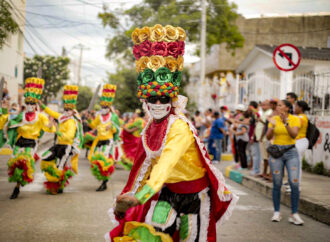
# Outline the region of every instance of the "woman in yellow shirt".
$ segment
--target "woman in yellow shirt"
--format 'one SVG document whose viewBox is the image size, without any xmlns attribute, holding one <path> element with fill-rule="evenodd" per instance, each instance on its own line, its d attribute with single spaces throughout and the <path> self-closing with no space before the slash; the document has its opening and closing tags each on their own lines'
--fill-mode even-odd
<svg viewBox="0 0 330 242">
<path fill-rule="evenodd" d="M 301 125 L 298 134 L 296 138 L 296 147 L 298 151 L 300 162 L 302 162 L 302 160 L 304 153 L 308 148 L 309 144 L 308 140 L 306 137 L 307 130 L 308 126 L 308 119 L 305 113 L 305 112 L 310 110 L 310 108 L 306 102 L 304 101 L 298 101 L 295 106 L 295 113 L 298 117 L 300 119 Z"/>
<path fill-rule="evenodd" d="M 296 225 L 301 225 L 304 223 L 298 214 L 299 195 L 299 183 L 300 165 L 298 153 L 295 147 L 296 139 L 299 129 L 301 126 L 299 118 L 288 113 L 292 106 L 287 100 L 283 100 L 278 103 L 277 108 L 279 115 L 271 117 L 267 133 L 267 139 L 273 139 L 273 145 L 277 146 L 281 151 L 286 150 L 286 151 L 281 157 L 277 158 L 271 157 L 270 165 L 273 179 L 273 190 L 272 194 L 274 207 L 274 214 L 271 220 L 278 223 L 281 219 L 280 210 L 280 200 L 284 166 L 286 167 L 289 179 L 289 183 L 291 188 L 291 205 L 292 213 L 288 221 Z"/>
</svg>

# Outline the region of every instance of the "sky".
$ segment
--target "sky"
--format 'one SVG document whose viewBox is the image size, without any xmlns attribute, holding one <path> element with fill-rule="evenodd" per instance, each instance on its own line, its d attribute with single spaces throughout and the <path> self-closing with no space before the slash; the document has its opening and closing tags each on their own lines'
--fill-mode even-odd
<svg viewBox="0 0 330 242">
<path fill-rule="evenodd" d="M 72 62 L 71 67 L 71 76 L 72 82 L 76 82 L 77 65 L 80 53 L 78 46 L 81 43 L 84 47 L 82 58 L 82 68 L 81 73 L 83 85 L 94 86 L 107 79 L 107 72 L 115 73 L 116 67 L 114 60 L 110 60 L 105 58 L 107 38 L 114 36 L 115 33 L 111 32 L 108 28 L 103 28 L 101 21 L 97 18 L 97 14 L 102 11 L 103 2 L 112 10 L 119 8 L 128 8 L 143 1 L 141 0 L 27 0 L 26 10 L 25 43 L 24 45 L 26 56 L 31 57 L 35 54 L 44 55 L 61 55 L 62 51 L 62 47 L 65 47 Z M 272 16 L 290 14 L 315 13 L 330 12 L 330 0 L 228 0 L 237 4 L 239 13 L 248 18 L 264 16 Z M 193 45 L 186 46 L 185 63 L 194 62 L 199 58 L 193 55 Z"/>
</svg>

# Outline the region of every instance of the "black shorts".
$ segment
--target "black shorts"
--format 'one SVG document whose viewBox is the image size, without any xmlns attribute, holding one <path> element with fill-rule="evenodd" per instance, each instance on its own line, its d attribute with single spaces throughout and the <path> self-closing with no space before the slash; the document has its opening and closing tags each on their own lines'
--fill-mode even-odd
<svg viewBox="0 0 330 242">
<path fill-rule="evenodd" d="M 30 148 L 34 148 L 36 145 L 36 141 L 32 139 L 28 139 L 21 137 L 16 141 L 15 145 L 19 147 L 25 148 L 29 147 Z"/>
<path fill-rule="evenodd" d="M 68 146 L 69 145 L 65 145 L 57 144 L 56 145 L 50 148 L 49 151 L 51 154 L 42 160 L 49 161 L 51 161 L 57 159 L 55 158 L 61 159 L 66 154 L 66 150 Z M 70 152 L 70 155 L 72 155 L 72 149 Z"/>
</svg>

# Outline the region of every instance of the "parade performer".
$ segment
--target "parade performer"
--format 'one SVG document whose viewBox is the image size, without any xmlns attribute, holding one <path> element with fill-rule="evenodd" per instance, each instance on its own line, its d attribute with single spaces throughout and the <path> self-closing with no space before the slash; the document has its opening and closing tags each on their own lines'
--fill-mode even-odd
<svg viewBox="0 0 330 242">
<path fill-rule="evenodd" d="M 121 157 L 121 163 L 125 169 L 130 170 L 132 167 L 135 157 L 136 152 L 141 135 L 141 133 L 145 125 L 145 122 L 143 118 L 143 113 L 138 108 L 133 115 L 130 121 L 125 125 L 124 126 L 121 134 L 122 144 L 123 155 Z"/>
<path fill-rule="evenodd" d="M 4 133 L 4 128 L 8 121 L 9 116 L 8 111 L 8 102 L 6 101 L 2 101 L 2 104 L 0 108 L 0 150 L 3 147 L 6 142 L 6 139 Z"/>
<path fill-rule="evenodd" d="M 25 82 L 25 96 L 26 111 L 22 112 L 14 119 L 9 121 L 8 128 L 8 143 L 13 149 L 13 154 L 8 163 L 8 168 L 9 182 L 16 182 L 17 184 L 11 196 L 11 199 L 16 199 L 20 191 L 20 187 L 32 182 L 35 169 L 34 164 L 37 157 L 36 152 L 38 140 L 39 140 L 44 132 L 55 132 L 56 130 L 55 126 L 50 122 L 46 116 L 37 110 L 37 103 L 41 96 L 45 80 L 37 78 L 28 78 Z"/>
<path fill-rule="evenodd" d="M 45 174 L 47 180 L 44 184 L 47 192 L 54 195 L 63 192 L 64 187 L 69 184 L 69 179 L 73 177 L 73 175 L 78 173 L 78 158 L 83 139 L 83 134 L 81 118 L 76 110 L 76 106 L 78 93 L 78 86 L 72 85 L 64 85 L 63 101 L 64 113 L 62 114 L 54 111 L 40 102 L 41 108 L 49 115 L 58 121 L 58 130 L 56 131 L 57 139 L 57 143 L 48 150 L 42 155 L 41 169 Z"/>
<path fill-rule="evenodd" d="M 89 124 L 92 129 L 97 129 L 97 135 L 90 149 L 90 152 L 88 158 L 90 161 L 92 174 L 96 177 L 97 180 L 102 181 L 102 183 L 96 191 L 103 191 L 107 189 L 107 183 L 110 179 L 110 175 L 114 172 L 113 147 L 113 142 L 118 140 L 119 136 L 120 126 L 118 116 L 113 112 L 111 112 L 111 105 L 115 97 L 116 85 L 106 84 L 103 87 L 101 100 L 100 104 L 101 106 L 101 110 L 94 120 L 89 120 Z"/>
<path fill-rule="evenodd" d="M 191 123 L 182 113 L 187 102 L 187 98 L 178 95 L 182 74 L 185 33 L 183 29 L 179 27 L 155 25 L 154 27 L 145 27 L 141 29 L 135 29 L 132 34 L 133 41 L 135 45 L 133 51 L 138 60 L 136 62 L 138 73 L 138 98 L 143 99 L 151 118 L 142 133 L 136 156 L 128 181 L 121 194 L 117 197 L 115 208 L 109 210 L 110 216 L 114 215 L 118 225 L 111 231 L 105 235 L 105 240 L 122 241 L 128 240 L 145 241 L 216 241 L 216 221 L 222 222 L 230 217 L 232 210 L 238 198 L 226 188 L 223 176 L 219 170 L 211 164 L 207 151 L 198 136 L 196 130 Z"/>
</svg>

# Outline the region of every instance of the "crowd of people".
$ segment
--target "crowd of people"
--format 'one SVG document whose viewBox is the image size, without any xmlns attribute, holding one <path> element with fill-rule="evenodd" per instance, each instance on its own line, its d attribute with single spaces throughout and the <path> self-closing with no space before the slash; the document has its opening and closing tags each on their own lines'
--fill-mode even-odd
<svg viewBox="0 0 330 242">
<path fill-rule="evenodd" d="M 288 181 L 284 183 L 287 192 L 291 192 L 292 216 L 288 219 L 293 223 L 299 225 L 304 223 L 297 213 L 300 189 L 302 161 L 304 153 L 309 146 L 308 139 L 306 138 L 308 122 L 306 114 L 310 109 L 307 103 L 301 100 L 298 101 L 295 93 L 289 92 L 285 100 L 272 99 L 259 102 L 251 101 L 247 107 L 241 104 L 237 105 L 236 110 L 231 111 L 224 105 L 218 110 L 207 109 L 202 117 L 200 111 L 196 111 L 192 119 L 199 134 L 207 144 L 208 150 L 212 157 L 213 163 L 218 163 L 221 159 L 221 155 L 223 151 L 232 152 L 236 165 L 235 169 L 248 169 L 253 176 L 261 178 L 273 183 L 273 191 L 274 215 L 271 221 L 281 221 L 280 211 L 280 195 L 285 166 L 288 174 Z"/>
</svg>

